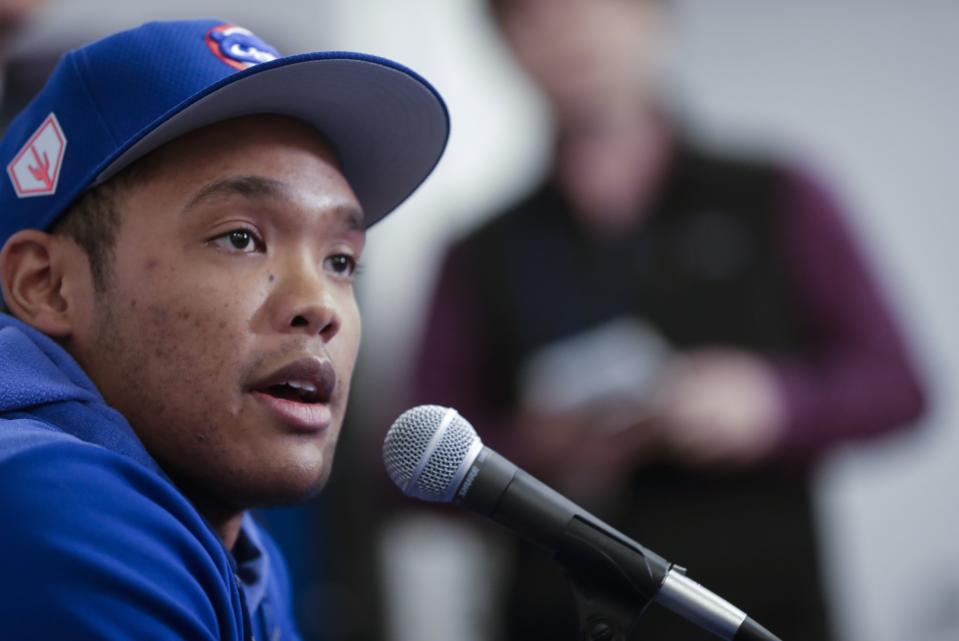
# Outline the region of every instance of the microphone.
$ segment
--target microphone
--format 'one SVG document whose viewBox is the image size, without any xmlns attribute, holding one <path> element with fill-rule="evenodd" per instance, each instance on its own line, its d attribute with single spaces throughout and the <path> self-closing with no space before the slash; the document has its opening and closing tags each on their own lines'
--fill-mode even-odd
<svg viewBox="0 0 959 641">
<path fill-rule="evenodd" d="M 611 576 L 616 589 L 637 595 L 643 603 L 652 600 L 717 636 L 730 641 L 781 641 L 742 611 L 687 577 L 684 569 L 669 562 L 610 526 L 484 446 L 472 426 L 453 409 L 434 405 L 423 405 L 407 410 L 394 423 L 386 435 L 383 447 L 384 464 L 391 479 L 407 496 L 433 502 L 454 503 L 492 519 L 549 552 L 575 576 L 613 568 L 606 576 Z"/>
</svg>

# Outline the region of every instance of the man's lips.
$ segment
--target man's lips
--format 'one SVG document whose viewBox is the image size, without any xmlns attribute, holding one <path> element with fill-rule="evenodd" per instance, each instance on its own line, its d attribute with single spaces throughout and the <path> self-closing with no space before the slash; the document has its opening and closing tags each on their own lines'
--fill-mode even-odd
<svg viewBox="0 0 959 641">
<path fill-rule="evenodd" d="M 337 385 L 337 375 L 329 361 L 316 357 L 305 357 L 292 362 L 259 379 L 248 388 L 253 396 L 281 418 L 284 422 L 309 431 L 321 430 L 329 426 L 332 419 L 330 404 Z"/>
<path fill-rule="evenodd" d="M 254 390 L 252 396 L 265 405 L 285 423 L 307 432 L 319 432 L 328 428 L 332 421 L 332 413 L 329 404 L 312 404 L 276 397 L 260 391 Z"/>
</svg>

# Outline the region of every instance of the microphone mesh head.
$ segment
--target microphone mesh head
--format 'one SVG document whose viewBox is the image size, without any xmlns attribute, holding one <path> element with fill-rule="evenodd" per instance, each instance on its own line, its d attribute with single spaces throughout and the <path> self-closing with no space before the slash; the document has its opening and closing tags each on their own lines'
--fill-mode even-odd
<svg viewBox="0 0 959 641">
<path fill-rule="evenodd" d="M 452 409 L 433 405 L 424 405 L 407 410 L 394 423 L 386 435 L 383 447 L 384 464 L 391 479 L 407 496 L 435 502 L 447 502 L 451 500 L 470 465 L 482 446 L 480 439 L 471 425 Z"/>
</svg>

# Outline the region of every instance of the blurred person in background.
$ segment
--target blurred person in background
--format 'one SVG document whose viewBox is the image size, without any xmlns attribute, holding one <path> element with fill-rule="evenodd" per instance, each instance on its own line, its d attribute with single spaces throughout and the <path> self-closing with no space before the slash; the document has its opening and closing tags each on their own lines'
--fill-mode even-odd
<svg viewBox="0 0 959 641">
<path fill-rule="evenodd" d="M 416 376 L 415 401 L 451 405 L 476 425 L 483 441 L 649 547 L 688 567 L 692 577 L 743 608 L 782 638 L 829 640 L 830 630 L 821 584 L 810 480 L 817 459 L 839 443 L 908 425 L 923 412 L 923 390 L 889 308 L 847 228 L 841 208 L 822 184 L 786 162 L 712 152 L 694 143 L 657 91 L 668 9 L 658 0 L 488 0 L 491 13 L 516 59 L 549 100 L 557 127 L 550 174 L 529 195 L 457 243 L 446 256 L 431 307 Z M 575 639 L 577 627 L 570 593 L 541 551 L 518 546 L 503 607 L 508 639 Z M 642 619 L 635 639 L 709 639 L 708 634 L 653 607 Z"/>
<path fill-rule="evenodd" d="M 15 37 L 28 21 L 34 13 L 46 4 L 46 0 L 0 0 L 0 64 L 6 64 L 10 51 L 10 47 Z"/>
<path fill-rule="evenodd" d="M 22 31 L 34 15 L 47 4 L 46 0 L 0 0 L 0 131 L 4 130 L 10 121 L 39 89 L 54 66 L 56 59 L 48 56 L 41 60 L 11 60 L 12 48 L 16 38 Z"/>
</svg>

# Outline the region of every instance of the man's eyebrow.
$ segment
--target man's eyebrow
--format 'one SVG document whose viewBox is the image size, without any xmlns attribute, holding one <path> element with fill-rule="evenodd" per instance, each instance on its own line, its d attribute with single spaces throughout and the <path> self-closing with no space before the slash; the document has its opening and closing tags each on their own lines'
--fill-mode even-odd
<svg viewBox="0 0 959 641">
<path fill-rule="evenodd" d="M 289 191 L 288 186 L 283 182 L 261 176 L 248 175 L 227 177 L 217 180 L 207 185 L 183 208 L 185 212 L 201 204 L 232 196 L 241 196 L 251 199 L 256 199 L 279 196 Z"/>
<path fill-rule="evenodd" d="M 361 210 L 351 206 L 345 206 L 347 207 L 342 207 L 337 210 L 344 218 L 347 228 L 351 231 L 365 231 L 366 227 L 364 220 L 364 215 Z"/>
<path fill-rule="evenodd" d="M 233 196 L 239 196 L 251 199 L 257 199 L 289 195 L 290 189 L 289 184 L 270 178 L 253 175 L 243 175 L 223 178 L 215 181 L 203 187 L 197 195 L 193 197 L 183 210 L 185 212 L 202 204 Z M 362 210 L 352 206 L 336 207 L 336 213 L 342 217 L 349 231 L 364 231 L 366 227 L 364 220 L 365 216 Z"/>
</svg>

